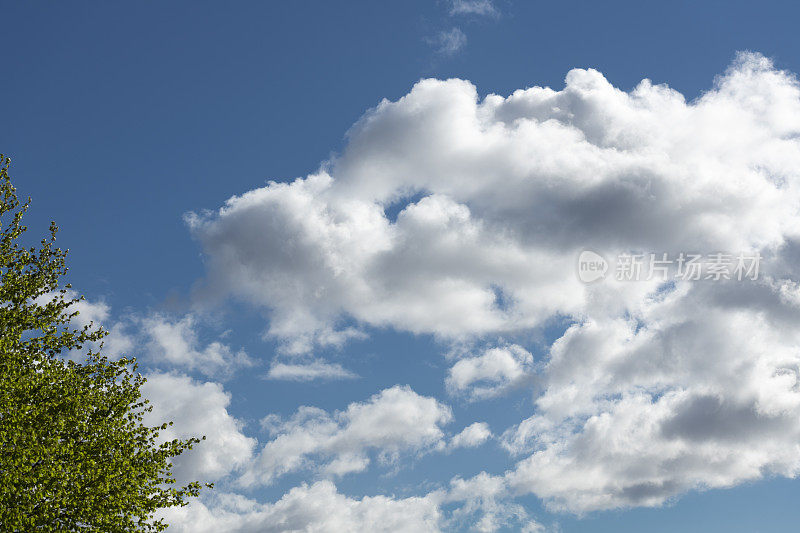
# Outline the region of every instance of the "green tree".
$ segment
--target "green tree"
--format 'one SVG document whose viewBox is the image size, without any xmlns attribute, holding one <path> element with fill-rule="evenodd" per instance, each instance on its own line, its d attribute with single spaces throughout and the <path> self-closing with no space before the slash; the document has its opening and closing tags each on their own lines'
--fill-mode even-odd
<svg viewBox="0 0 800 533">
<path fill-rule="evenodd" d="M 91 324 L 77 330 L 71 324 L 77 314 L 73 306 L 82 298 L 71 298 L 70 286 L 58 284 L 66 273 L 66 251 L 55 247 L 57 227 L 51 222 L 50 234 L 38 247 L 26 248 L 18 241 L 26 229 L 21 222 L 31 200 L 21 206 L 8 174 L 10 159 L 0 157 L 0 532 L 60 531 L 123 532 L 163 531 L 167 525 L 153 516 L 158 509 L 184 505 L 202 489 L 198 481 L 179 487 L 171 472 L 171 460 L 200 441 L 195 438 L 160 443 L 158 436 L 169 424 L 153 427 L 143 425 L 143 416 L 152 408 L 139 392 L 145 378 L 139 373 L 134 359 L 111 360 L 99 354 L 106 331 Z M 69 351 L 82 350 L 87 346 L 85 360 L 79 364 L 62 356 Z"/>
</svg>

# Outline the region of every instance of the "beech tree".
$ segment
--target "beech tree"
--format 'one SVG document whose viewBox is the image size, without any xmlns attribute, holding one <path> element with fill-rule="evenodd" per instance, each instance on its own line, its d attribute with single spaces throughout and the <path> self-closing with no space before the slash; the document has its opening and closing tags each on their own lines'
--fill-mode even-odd
<svg viewBox="0 0 800 533">
<path fill-rule="evenodd" d="M 135 359 L 112 359 L 101 355 L 103 337 L 108 333 L 93 323 L 79 329 L 72 326 L 78 313 L 73 308 L 82 298 L 74 298 L 69 285 L 61 283 L 66 273 L 66 251 L 55 247 L 57 228 L 52 222 L 49 235 L 38 247 L 26 248 L 19 241 L 26 228 L 21 222 L 31 200 L 21 205 L 8 174 L 10 160 L 0 155 L 0 532 L 58 531 L 123 532 L 163 531 L 168 525 L 154 516 L 158 509 L 184 505 L 202 489 L 198 481 L 179 487 L 171 472 L 171 460 L 200 441 L 196 438 L 160 442 L 157 435 L 171 423 L 155 427 L 143 425 L 143 416 L 152 408 L 139 392 L 145 379 L 137 370 Z M 64 355 L 83 353 L 80 363 Z"/>
</svg>

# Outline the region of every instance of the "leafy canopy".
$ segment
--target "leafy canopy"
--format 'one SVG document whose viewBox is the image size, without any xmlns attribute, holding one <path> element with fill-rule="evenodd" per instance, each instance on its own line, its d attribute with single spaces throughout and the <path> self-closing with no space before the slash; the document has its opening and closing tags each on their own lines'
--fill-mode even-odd
<svg viewBox="0 0 800 533">
<path fill-rule="evenodd" d="M 58 285 L 67 270 L 65 260 L 67 251 L 55 247 L 57 227 L 51 222 L 50 234 L 38 248 L 26 248 L 18 241 L 27 228 L 21 222 L 31 200 L 21 206 L 8 174 L 10 159 L 0 156 L 0 532 L 55 531 L 148 532 L 165 530 L 167 525 L 153 516 L 158 509 L 186 505 L 186 498 L 197 496 L 201 486 L 197 481 L 179 488 L 171 472 L 171 460 L 200 441 L 195 438 L 159 443 L 158 436 L 171 422 L 154 428 L 143 425 L 143 416 L 152 409 L 139 392 L 145 378 L 137 372 L 136 359 L 111 360 L 100 354 L 101 340 L 108 332 L 91 324 L 76 330 L 71 324 L 78 313 L 73 307 L 81 298 L 74 298 L 69 285 Z M 61 355 L 78 353 L 87 346 L 84 361 L 78 363 Z"/>
</svg>

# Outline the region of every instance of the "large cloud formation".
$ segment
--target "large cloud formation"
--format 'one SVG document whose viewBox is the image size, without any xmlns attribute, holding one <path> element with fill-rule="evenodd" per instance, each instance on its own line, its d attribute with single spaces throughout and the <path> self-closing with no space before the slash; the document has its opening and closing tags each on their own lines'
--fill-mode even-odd
<svg viewBox="0 0 800 533">
<path fill-rule="evenodd" d="M 232 198 L 217 212 L 189 215 L 186 220 L 208 256 L 208 285 L 268 309 L 271 335 L 283 341 L 285 355 L 302 358 L 317 346 L 340 344 L 371 326 L 432 335 L 444 341 L 495 343 L 498 349 L 454 363 L 449 389 L 487 397 L 535 372 L 537 396 L 531 417 L 503 433 L 503 443 L 520 462 L 498 482 L 509 494 L 536 493 L 552 507 L 577 512 L 637 505 L 657 505 L 687 489 L 729 486 L 769 474 L 795 476 L 800 470 L 800 352 L 796 333 L 800 311 L 800 88 L 795 78 L 758 54 L 745 53 L 701 96 L 690 102 L 673 89 L 644 80 L 629 93 L 615 88 L 597 70 L 570 70 L 563 90 L 538 87 L 480 98 L 474 85 L 462 80 L 422 80 L 398 102 L 383 101 L 351 128 L 345 151 L 315 174 L 287 183 L 273 183 Z M 604 281 L 584 285 L 576 274 L 576 259 L 584 248 L 612 257 L 621 253 L 759 253 L 764 257 L 760 279 L 755 281 Z M 506 340 L 565 316 L 571 324 L 538 365 L 521 348 L 510 353 Z"/>
</svg>

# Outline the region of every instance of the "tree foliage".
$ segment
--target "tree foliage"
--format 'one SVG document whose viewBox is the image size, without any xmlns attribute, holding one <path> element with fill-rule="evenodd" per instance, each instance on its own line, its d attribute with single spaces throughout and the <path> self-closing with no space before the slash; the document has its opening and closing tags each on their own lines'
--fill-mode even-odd
<svg viewBox="0 0 800 533">
<path fill-rule="evenodd" d="M 19 241 L 26 228 L 21 222 L 31 200 L 21 206 L 8 174 L 9 158 L 0 157 L 0 532 L 54 531 L 147 532 L 164 530 L 167 525 L 153 517 L 158 509 L 186 504 L 186 499 L 197 495 L 202 486 L 196 481 L 180 488 L 171 473 L 171 460 L 200 441 L 195 438 L 160 443 L 157 435 L 168 426 L 150 427 L 143 424 L 143 416 L 152 409 L 139 391 L 146 378 L 138 373 L 135 359 L 112 360 L 100 354 L 105 330 L 92 324 L 75 329 L 75 304 L 83 298 L 73 298 L 69 285 L 59 285 L 67 270 L 65 261 L 67 252 L 55 246 L 57 227 L 51 222 L 49 237 L 42 240 L 39 247 L 25 248 Z M 63 356 L 86 352 L 80 363 Z"/>
</svg>

